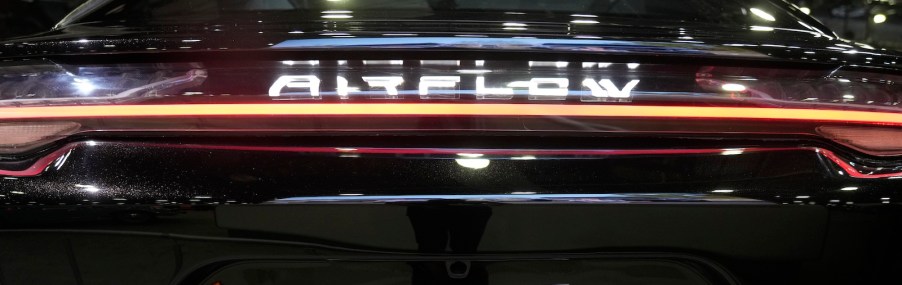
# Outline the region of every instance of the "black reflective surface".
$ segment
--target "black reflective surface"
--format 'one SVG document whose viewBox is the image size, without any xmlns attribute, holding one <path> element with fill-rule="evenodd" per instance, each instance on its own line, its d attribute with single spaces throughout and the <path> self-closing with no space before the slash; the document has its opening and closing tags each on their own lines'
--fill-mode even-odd
<svg viewBox="0 0 902 285">
<path fill-rule="evenodd" d="M 145 254 L 177 254 L 177 264 L 149 266 L 182 276 L 215 259 L 247 260 L 253 255 L 289 254 L 282 247 L 289 246 L 316 250 L 375 250 L 384 254 L 472 254 L 507 253 L 527 256 L 544 252 L 649 251 L 685 254 L 716 260 L 749 284 L 812 278 L 800 268 L 831 266 L 833 258 L 822 254 L 823 250 L 882 265 L 842 276 L 850 278 L 895 265 L 881 261 L 893 256 L 898 179 L 848 177 L 827 154 L 831 150 L 749 140 L 739 143 L 635 143 L 625 148 L 612 137 L 553 139 L 541 144 L 555 148 L 535 148 L 535 138 L 517 137 L 513 140 L 482 136 L 477 148 L 453 147 L 476 137 L 447 136 L 440 142 L 401 136 L 368 142 L 364 137 L 344 137 L 338 145 L 322 137 L 275 138 L 267 145 L 263 136 L 251 140 L 162 137 L 142 140 L 84 136 L 71 142 L 34 174 L 11 175 L 0 181 L 4 245 L 17 244 L 7 257 L 18 256 L 40 244 L 51 245 L 69 239 L 84 280 L 116 280 L 116 274 L 90 267 L 114 259 L 78 257 L 83 253 L 102 254 L 92 243 L 128 245 L 118 238 L 156 239 L 168 236 L 192 240 L 216 239 L 229 250 L 208 248 L 204 259 L 189 258 L 197 248 L 183 241 L 176 252 L 161 239 L 159 249 L 119 251 L 120 258 Z M 445 266 L 443 262 L 422 266 L 411 263 L 411 272 L 397 276 L 437 281 L 441 274 L 421 273 Z M 28 273 L 41 267 L 31 267 L 5 278 L 13 284 L 40 279 Z M 870 241 L 868 249 L 822 245 L 823 239 L 847 243 Z M 29 262 L 8 260 L 3 268 L 29 267 Z M 273 248 L 239 248 L 248 243 L 272 244 Z M 756 269 L 775 272 L 769 279 L 758 275 Z M 880 258 L 866 257 L 875 251 L 888 255 Z M 507 282 L 490 277 L 488 285 Z M 109 268 L 127 268 L 129 261 Z M 862 228 L 845 235 L 850 226 Z"/>
<path fill-rule="evenodd" d="M 893 149 L 867 153 L 849 142 L 828 139 L 820 130 L 826 125 L 861 129 L 856 117 L 838 120 L 651 118 L 636 117 L 504 116 L 267 116 L 141 116 L 94 114 L 15 117 L 10 110 L 30 110 L 18 101 L 4 108 L 4 153 L 0 160 L 0 284 L 33 284 L 276 284 L 300 279 L 383 284 L 568 284 L 601 282 L 687 284 L 893 284 L 902 266 L 899 195 L 902 162 Z M 487 11 L 405 15 L 359 11 L 340 13 L 269 11 L 175 21 L 86 18 L 39 35 L 2 42 L 4 87 L 3 99 L 58 104 L 44 99 L 89 89 L 81 80 L 64 92 L 46 82 L 81 74 L 122 79 L 121 91 L 178 76 L 159 72 L 176 69 L 191 79 L 232 72 L 229 76 L 211 77 L 209 85 L 188 85 L 181 94 L 153 93 L 153 103 L 171 104 L 303 101 L 314 94 L 297 90 L 264 94 L 276 76 L 328 72 L 329 103 L 341 104 L 337 73 L 365 70 L 406 79 L 406 100 L 454 100 L 436 92 L 421 94 L 411 79 L 473 67 L 481 60 L 508 61 L 503 75 L 529 75 L 536 61 L 561 78 L 602 74 L 616 79 L 617 88 L 638 79 L 636 97 L 587 104 L 785 107 L 898 113 L 898 54 L 840 40 L 791 7 L 774 24 L 693 22 L 553 13 Z M 722 78 L 758 81 L 756 97 L 723 93 Z M 866 125 L 891 141 L 897 139 L 896 124 L 872 120 Z M 686 101 L 667 103 L 654 92 L 678 90 Z M 109 103 L 86 95 L 71 105 Z M 428 68 L 428 61 L 456 62 L 454 67 Z M 49 70 L 59 76 L 38 82 L 33 75 Z M 479 102 L 475 92 L 450 92 L 454 95 Z M 366 67 L 368 59 L 394 67 Z M 561 105 L 587 103 L 572 96 Z M 317 18 L 326 13 L 353 17 Z M 887 88 L 872 88 L 874 79 Z M 792 89 L 796 80 L 807 89 Z M 599 72 L 603 62 L 614 68 Z"/>
<path fill-rule="evenodd" d="M 737 148 L 733 147 L 688 149 L 573 149 L 541 150 L 397 148 L 371 148 L 364 145 L 271 147 L 185 144 L 109 142 L 92 140 L 71 145 L 47 163 L 42 173 L 24 173 L 21 177 L 11 176 L 1 181 L 5 203 L 20 205 L 31 204 L 154 203 L 164 198 L 167 203 L 260 203 L 293 197 L 355 195 L 483 195 L 516 193 L 561 194 L 654 193 L 721 194 L 781 203 L 794 201 L 832 203 L 881 203 L 881 199 L 895 196 L 892 186 L 900 180 L 886 179 L 855 179 L 844 174 L 837 163 L 814 149 L 802 148 Z"/>
<path fill-rule="evenodd" d="M 769 59 L 801 63 L 843 65 L 863 67 L 898 68 L 898 54 L 865 45 L 841 41 L 815 21 L 800 12 L 777 15 L 773 5 L 772 13 L 780 17 L 776 23 L 760 19 L 746 8 L 744 18 L 750 18 L 748 23 L 727 23 L 707 24 L 694 21 L 669 21 L 658 19 L 636 19 L 575 14 L 559 14 L 486 12 L 476 13 L 457 11 L 446 17 L 412 17 L 403 11 L 381 11 L 374 13 L 348 11 L 354 17 L 345 19 L 319 18 L 321 10 L 309 15 L 290 12 L 247 13 L 219 18 L 196 18 L 200 23 L 185 23 L 193 17 L 180 17 L 184 21 L 133 24 L 107 19 L 92 20 L 82 24 L 71 24 L 41 35 L 8 41 L 1 47 L 2 55 L 18 57 L 63 55 L 72 53 L 85 54 L 107 54 L 121 52 L 152 54 L 168 51 L 166 58 L 174 58 L 178 54 L 190 54 L 193 59 L 212 51 L 222 54 L 250 50 L 307 50 L 323 48 L 319 46 L 295 45 L 292 41 L 314 39 L 333 39 L 332 44 L 344 50 L 354 50 L 367 46 L 388 44 L 392 38 L 415 41 L 419 38 L 442 37 L 469 39 L 464 43 L 449 46 L 432 43 L 392 45 L 396 49 L 434 49 L 495 50 L 502 48 L 507 51 L 530 50 L 573 52 L 600 54 L 640 55 L 650 53 L 677 54 L 681 56 L 696 56 L 735 57 L 765 60 Z M 525 37 L 545 39 L 595 40 L 602 41 L 590 47 L 497 45 L 493 40 Z M 368 39 L 366 44 L 358 43 L 346 45 L 340 43 Z M 525 24 L 513 26 L 504 23 Z"/>
</svg>

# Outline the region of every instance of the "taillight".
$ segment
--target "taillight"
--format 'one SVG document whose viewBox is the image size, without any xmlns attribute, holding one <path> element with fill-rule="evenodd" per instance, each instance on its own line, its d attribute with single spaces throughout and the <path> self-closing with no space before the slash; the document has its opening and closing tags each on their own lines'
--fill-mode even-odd
<svg viewBox="0 0 902 285">
<path fill-rule="evenodd" d="M 243 60 L 182 62 L 178 63 L 60 64 L 49 61 L 9 61 L 0 66 L 0 153 L 24 152 L 79 132 L 100 131 L 178 131 L 355 130 L 364 129 L 423 130 L 571 130 L 600 132 L 687 133 L 752 133 L 820 135 L 870 155 L 891 156 L 900 154 L 898 126 L 902 126 L 902 93 L 899 75 L 836 70 L 832 67 L 773 68 L 646 63 L 637 62 L 420 59 L 374 59 L 318 60 L 287 58 L 280 60 Z M 449 118 L 461 121 L 448 124 L 421 118 Z M 589 119 L 593 123 L 572 123 L 569 119 Z M 484 121 L 498 118 L 507 120 L 493 125 Z M 386 118 L 395 119 L 394 125 L 382 124 Z M 540 118 L 550 120 L 539 124 L 528 121 Z M 353 120 L 357 123 L 335 123 Z"/>
<path fill-rule="evenodd" d="M 902 129 L 884 128 L 840 126 L 822 126 L 817 129 L 822 135 L 837 142 L 863 152 L 874 155 L 885 156 L 891 156 L 902 155 Z"/>
<path fill-rule="evenodd" d="M 62 65 L 47 61 L 17 63 L 7 62 L 0 66 L 0 106 L 4 107 L 78 105 L 91 104 L 127 104 L 162 96 L 184 95 L 192 88 L 199 86 L 206 78 L 206 72 L 196 63 L 168 64 L 79 65 Z"/>
<path fill-rule="evenodd" d="M 20 122 L 16 123 L 0 123 L 0 154 L 22 152 L 27 151 L 37 146 L 63 138 L 79 130 L 80 124 L 72 122 Z"/>
<path fill-rule="evenodd" d="M 833 110 L 847 110 L 901 113 L 902 95 L 900 76 L 871 73 L 834 71 L 832 67 L 800 69 L 787 69 L 600 62 L 485 60 L 313 60 L 195 62 L 152 64 L 147 63 L 94 65 L 59 64 L 48 61 L 12 61 L 0 66 L 0 107 L 99 105 L 278 103 L 433 103 L 613 105 L 787 108 Z"/>
</svg>

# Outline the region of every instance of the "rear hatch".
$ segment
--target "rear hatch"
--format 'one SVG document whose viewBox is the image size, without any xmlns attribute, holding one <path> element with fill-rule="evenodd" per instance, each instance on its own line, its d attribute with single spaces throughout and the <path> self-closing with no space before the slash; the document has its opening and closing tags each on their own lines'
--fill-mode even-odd
<svg viewBox="0 0 902 285">
<path fill-rule="evenodd" d="M 850 284 L 891 282 L 900 266 L 898 192 L 902 175 L 902 98 L 895 54 L 864 45 L 840 41 L 796 13 L 778 14 L 780 25 L 749 9 L 744 10 L 760 24 L 722 28 L 712 23 L 681 24 L 668 19 L 619 19 L 580 14 L 521 12 L 431 14 L 409 16 L 335 10 L 314 11 L 317 21 L 297 21 L 298 13 L 276 12 L 175 23 L 134 24 L 101 6 L 91 13 L 112 15 L 109 22 L 75 21 L 45 34 L 4 43 L 0 72 L 0 225 L 0 284 L 295 284 L 299 282 L 399 284 L 737 284 L 812 283 Z"/>
</svg>

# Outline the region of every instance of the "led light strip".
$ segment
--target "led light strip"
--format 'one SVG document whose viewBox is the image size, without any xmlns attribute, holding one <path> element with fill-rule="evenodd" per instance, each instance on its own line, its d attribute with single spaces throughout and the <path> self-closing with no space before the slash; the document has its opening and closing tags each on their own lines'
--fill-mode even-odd
<svg viewBox="0 0 902 285">
<path fill-rule="evenodd" d="M 660 106 L 517 104 L 388 103 L 384 104 L 365 103 L 367 104 L 193 104 L 171 105 L 106 105 L 84 106 L 16 107 L 0 107 L 0 120 L 25 119 L 72 118 L 156 117 L 201 116 L 205 117 L 216 116 L 386 116 L 485 116 L 584 117 L 729 119 L 751 119 L 854 123 L 873 125 L 902 126 L 902 113 L 867 112 L 861 111 L 739 107 L 708 107 Z"/>
</svg>

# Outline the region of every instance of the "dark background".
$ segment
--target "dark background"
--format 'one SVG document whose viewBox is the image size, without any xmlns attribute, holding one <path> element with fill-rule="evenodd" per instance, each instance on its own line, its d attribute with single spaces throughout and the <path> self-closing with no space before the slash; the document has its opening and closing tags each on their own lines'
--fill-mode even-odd
<svg viewBox="0 0 902 285">
<path fill-rule="evenodd" d="M 6 38 L 26 35 L 48 30 L 66 15 L 70 11 L 86 0 L 0 0 L 0 38 Z"/>
<path fill-rule="evenodd" d="M 790 0 L 807 11 L 845 38 L 881 47 L 902 50 L 902 18 L 897 11 L 902 8 L 901 0 Z M 0 0 L 0 38 L 8 38 L 26 35 L 48 30 L 74 8 L 86 0 Z M 884 22 L 878 20 L 886 18 Z"/>
</svg>

